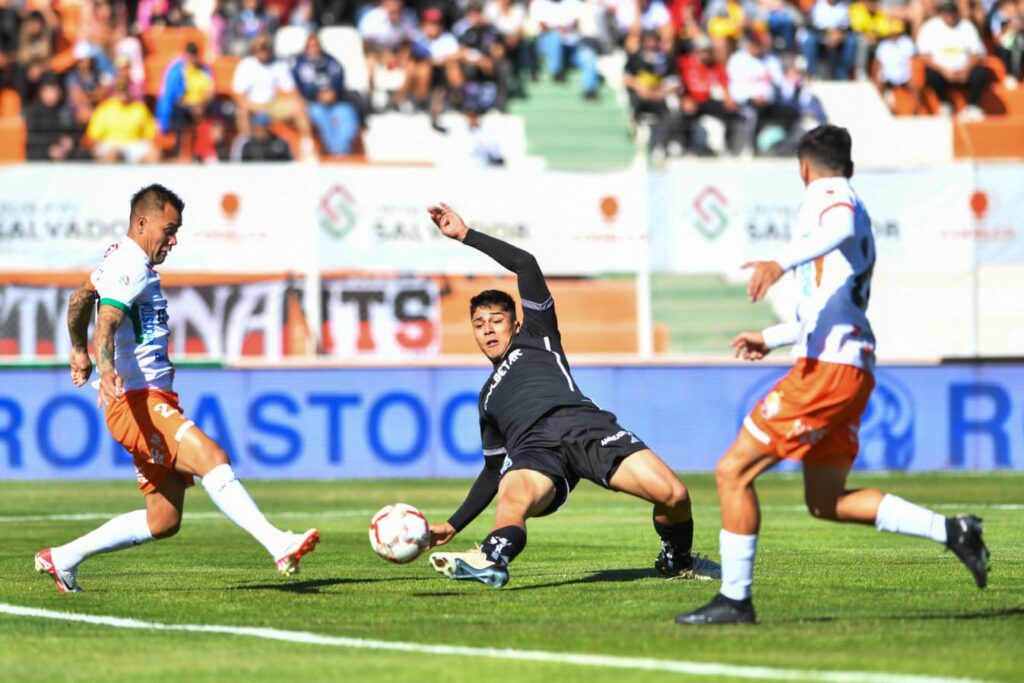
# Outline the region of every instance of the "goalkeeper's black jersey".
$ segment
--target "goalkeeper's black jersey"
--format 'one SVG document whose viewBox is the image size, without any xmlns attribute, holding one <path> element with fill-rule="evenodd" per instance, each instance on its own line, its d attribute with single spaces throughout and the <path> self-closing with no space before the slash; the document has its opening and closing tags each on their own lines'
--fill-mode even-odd
<svg viewBox="0 0 1024 683">
<path fill-rule="evenodd" d="M 537 262 L 529 253 L 495 238 L 470 230 L 463 242 L 480 250 L 508 269 L 516 273 L 524 317 L 520 331 L 505 354 L 494 362 L 494 369 L 481 390 L 478 403 L 482 443 L 485 455 L 501 455 L 512 449 L 529 428 L 541 417 L 559 407 L 593 405 L 576 384 L 562 348 L 553 300 Z"/>
</svg>

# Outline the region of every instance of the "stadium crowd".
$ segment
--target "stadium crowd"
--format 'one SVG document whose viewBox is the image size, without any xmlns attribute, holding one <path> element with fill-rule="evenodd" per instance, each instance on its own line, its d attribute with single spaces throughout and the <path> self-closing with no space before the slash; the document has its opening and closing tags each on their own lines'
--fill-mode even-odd
<svg viewBox="0 0 1024 683">
<path fill-rule="evenodd" d="M 471 130 L 485 111 L 505 109 L 511 99 L 528 96 L 531 84 L 542 77 L 580 90 L 581 97 L 593 102 L 624 86 L 635 121 L 649 123 L 651 149 L 664 149 L 673 142 L 699 154 L 708 150 L 698 122 L 705 116 L 721 121 L 729 150 L 736 154 L 757 144 L 784 149 L 804 117 L 824 121 L 824 111 L 805 86 L 813 79 L 871 80 L 890 100 L 898 90 L 910 98 L 910 113 L 952 113 L 957 101 L 965 119 L 980 118 L 983 95 L 996 78 L 1013 88 L 1024 75 L 1024 0 L 729 0 L 405 0 L 97 0 L 0 0 L 0 100 L 16 99 L 27 130 L 27 159 L 147 162 L 171 158 L 258 161 L 360 154 L 362 132 L 377 111 L 425 112 L 442 132 L 444 111 L 464 112 Z M 609 72 L 607 56 L 618 56 L 621 72 Z M 765 143 L 762 134 L 769 127 L 778 137 Z M 501 163 L 499 153 L 484 162 Z"/>
</svg>

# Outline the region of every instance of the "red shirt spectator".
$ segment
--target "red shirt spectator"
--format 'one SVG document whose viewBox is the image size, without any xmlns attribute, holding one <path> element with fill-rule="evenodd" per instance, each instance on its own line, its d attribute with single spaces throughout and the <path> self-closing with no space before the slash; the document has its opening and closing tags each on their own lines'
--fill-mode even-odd
<svg viewBox="0 0 1024 683">
<path fill-rule="evenodd" d="M 688 14 L 692 15 L 692 23 L 695 26 L 699 27 L 702 23 L 702 5 L 701 0 L 672 0 L 667 3 L 672 24 L 675 30 L 676 34 L 683 32 L 691 23 L 688 19 Z"/>
<path fill-rule="evenodd" d="M 728 78 L 725 66 L 719 63 L 706 64 L 697 54 L 692 53 L 681 56 L 678 60 L 678 69 L 686 94 L 699 104 L 706 102 L 712 97 L 712 91 L 716 90 L 720 93 L 727 92 Z M 722 99 L 723 94 L 719 94 L 716 99 Z"/>
</svg>

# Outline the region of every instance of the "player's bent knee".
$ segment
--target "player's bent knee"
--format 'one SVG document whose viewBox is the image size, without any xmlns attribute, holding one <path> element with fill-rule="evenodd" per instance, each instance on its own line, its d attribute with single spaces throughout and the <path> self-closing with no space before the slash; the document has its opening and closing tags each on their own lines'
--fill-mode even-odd
<svg viewBox="0 0 1024 683">
<path fill-rule="evenodd" d="M 719 488 L 736 486 L 740 483 L 742 470 L 735 461 L 725 456 L 716 464 L 715 473 L 716 482 Z"/>
<path fill-rule="evenodd" d="M 664 501 L 662 501 L 665 506 L 671 509 L 684 508 L 690 506 L 690 499 L 688 491 L 684 484 L 676 480 L 674 484 L 670 484 Z"/>
<path fill-rule="evenodd" d="M 169 538 L 177 534 L 180 529 L 181 522 L 181 518 L 180 514 L 168 513 L 166 514 L 151 514 L 147 516 L 147 520 L 151 535 L 157 539 L 164 539 Z"/>
<path fill-rule="evenodd" d="M 811 500 L 806 500 L 806 505 L 809 512 L 814 518 L 825 520 L 834 521 L 838 520 L 837 505 L 837 501 Z"/>
</svg>

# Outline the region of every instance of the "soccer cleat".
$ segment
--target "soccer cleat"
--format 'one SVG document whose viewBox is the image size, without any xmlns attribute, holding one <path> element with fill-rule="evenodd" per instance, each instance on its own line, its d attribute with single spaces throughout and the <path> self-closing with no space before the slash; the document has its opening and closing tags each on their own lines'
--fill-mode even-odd
<svg viewBox="0 0 1024 683">
<path fill-rule="evenodd" d="M 719 593 L 705 606 L 692 612 L 676 615 L 675 623 L 682 625 L 728 624 L 753 624 L 756 620 L 755 610 L 751 599 L 741 600 L 733 600 Z"/>
<path fill-rule="evenodd" d="M 978 587 L 983 589 L 987 584 L 987 575 L 989 568 L 989 552 L 982 539 L 983 529 L 980 518 L 969 514 L 946 518 L 947 541 L 946 545 L 961 561 L 970 571 Z"/>
<path fill-rule="evenodd" d="M 36 554 L 34 559 L 36 572 L 51 575 L 60 593 L 72 593 L 83 592 L 77 582 L 77 569 L 66 570 L 60 569 L 53 562 L 50 548 L 45 548 Z"/>
<path fill-rule="evenodd" d="M 721 579 L 721 568 L 719 564 L 704 556 L 689 553 L 681 554 L 677 557 L 670 545 L 663 542 L 661 551 L 655 561 L 654 566 L 658 573 L 670 579 L 677 579 L 707 581 Z"/>
<path fill-rule="evenodd" d="M 438 572 L 450 579 L 457 580 L 473 580 L 497 588 L 503 587 L 509 581 L 509 573 L 507 567 L 487 560 L 484 554 L 477 550 L 463 553 L 434 553 L 429 557 L 431 566 Z"/>
<path fill-rule="evenodd" d="M 318 529 L 311 529 L 302 534 L 289 533 L 292 539 L 284 555 L 276 560 L 276 567 L 279 573 L 286 576 L 290 576 L 299 573 L 299 561 L 306 555 L 314 551 L 320 539 Z"/>
</svg>

